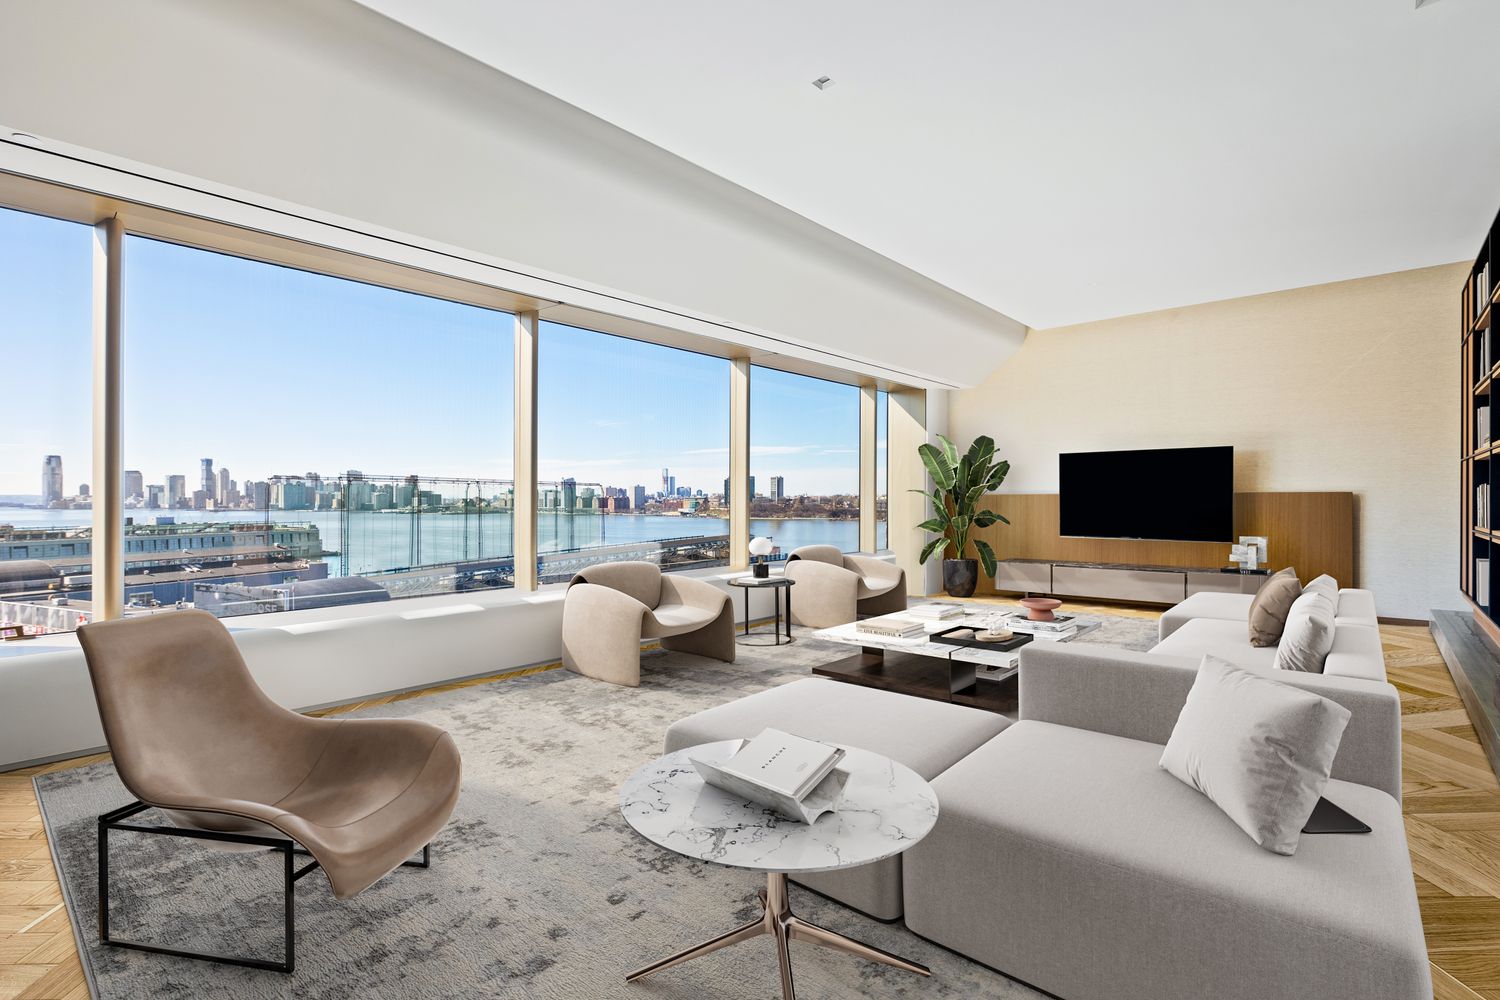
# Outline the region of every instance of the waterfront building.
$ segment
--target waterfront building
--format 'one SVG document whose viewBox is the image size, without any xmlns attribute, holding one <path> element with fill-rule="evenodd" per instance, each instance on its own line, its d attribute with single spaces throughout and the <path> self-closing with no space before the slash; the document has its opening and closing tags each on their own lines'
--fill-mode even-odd
<svg viewBox="0 0 1500 1000">
<path fill-rule="evenodd" d="M 220 506 L 224 506 L 230 504 L 230 495 L 232 488 L 229 469 L 222 467 L 217 470 L 215 497 Z"/>
<path fill-rule="evenodd" d="M 561 507 L 566 510 L 574 510 L 577 506 L 577 491 L 576 482 L 572 477 L 561 480 Z"/>
<path fill-rule="evenodd" d="M 637 510 L 644 507 L 646 499 L 646 493 L 644 485 L 635 485 L 632 490 L 631 495 L 631 507 Z"/>
<path fill-rule="evenodd" d="M 146 507 L 153 509 L 158 509 L 162 507 L 165 496 L 165 487 L 158 484 L 154 484 L 146 487 Z"/>
<path fill-rule="evenodd" d="M 215 479 L 212 458 L 204 458 L 200 460 L 201 470 L 201 490 L 207 498 L 215 495 Z"/>
<path fill-rule="evenodd" d="M 178 509 L 184 506 L 186 500 L 185 475 L 168 475 L 167 480 L 167 505 L 169 509 Z"/>
<path fill-rule="evenodd" d="M 778 475 L 771 477 L 770 498 L 777 501 L 785 499 L 785 481 L 783 476 Z"/>
<path fill-rule="evenodd" d="M 145 496 L 144 479 L 142 472 L 135 470 L 126 470 L 123 476 L 123 495 L 125 499 L 140 498 Z"/>
<path fill-rule="evenodd" d="M 48 455 L 44 457 L 42 477 L 42 489 L 41 493 L 43 505 L 50 505 L 56 502 L 61 502 L 64 496 L 62 459 L 60 455 Z"/>
</svg>

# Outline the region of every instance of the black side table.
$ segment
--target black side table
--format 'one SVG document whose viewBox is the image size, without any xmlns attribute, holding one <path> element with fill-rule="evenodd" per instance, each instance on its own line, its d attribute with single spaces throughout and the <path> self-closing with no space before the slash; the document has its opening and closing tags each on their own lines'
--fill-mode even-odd
<svg viewBox="0 0 1500 1000">
<path fill-rule="evenodd" d="M 743 631 L 736 642 L 752 645 L 780 645 L 793 642 L 791 608 L 791 588 L 796 581 L 781 576 L 758 578 L 748 575 L 730 579 L 728 584 L 745 590 Z M 749 590 L 769 588 L 773 590 L 773 606 L 775 616 L 771 643 L 764 643 L 765 633 L 750 631 Z M 785 638 L 782 637 L 782 612 L 780 594 L 785 594 Z"/>
</svg>

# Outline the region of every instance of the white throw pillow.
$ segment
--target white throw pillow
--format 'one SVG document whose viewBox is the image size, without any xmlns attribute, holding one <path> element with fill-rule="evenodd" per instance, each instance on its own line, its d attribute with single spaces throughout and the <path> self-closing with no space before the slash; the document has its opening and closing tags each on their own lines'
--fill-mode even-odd
<svg viewBox="0 0 1500 1000">
<path fill-rule="evenodd" d="M 1293 603 L 1287 614 L 1286 624 L 1277 647 L 1276 669 L 1322 673 L 1326 659 L 1332 648 L 1334 637 L 1337 591 L 1330 593 L 1327 588 L 1309 585 Z"/>
<path fill-rule="evenodd" d="M 1303 588 L 1304 592 L 1308 590 L 1318 590 L 1326 593 L 1336 604 L 1339 588 L 1338 580 L 1327 574 L 1322 574 L 1311 581 Z"/>
<path fill-rule="evenodd" d="M 1314 693 L 1251 672 L 1208 654 L 1204 659 L 1159 763 L 1162 768 L 1208 797 L 1262 848 L 1281 855 L 1294 854 L 1302 831 L 1328 780 L 1332 764 L 1350 713 L 1346 708 Z"/>
</svg>

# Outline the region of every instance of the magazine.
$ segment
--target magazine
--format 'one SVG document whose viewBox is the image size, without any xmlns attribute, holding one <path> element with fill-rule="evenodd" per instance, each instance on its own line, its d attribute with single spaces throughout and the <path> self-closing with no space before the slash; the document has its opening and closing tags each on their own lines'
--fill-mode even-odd
<svg viewBox="0 0 1500 1000">
<path fill-rule="evenodd" d="M 836 808 L 849 774 L 835 766 L 846 756 L 843 749 L 794 736 L 768 728 L 754 739 L 740 742 L 728 760 L 716 763 L 690 758 L 705 782 L 724 791 L 774 809 L 787 818 L 811 824 L 821 815 Z"/>
</svg>

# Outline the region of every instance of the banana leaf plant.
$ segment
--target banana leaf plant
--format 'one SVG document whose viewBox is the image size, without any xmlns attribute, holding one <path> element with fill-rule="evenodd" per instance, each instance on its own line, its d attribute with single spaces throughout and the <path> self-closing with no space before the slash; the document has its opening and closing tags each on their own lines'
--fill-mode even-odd
<svg viewBox="0 0 1500 1000">
<path fill-rule="evenodd" d="M 912 490 L 931 498 L 935 515 L 919 525 L 920 529 L 938 534 L 921 551 L 919 560 L 923 565 L 933 553 L 952 545 L 958 559 L 966 559 L 972 529 L 988 527 L 998 522 L 1010 525 L 1009 520 L 996 512 L 978 507 L 983 496 L 996 490 L 1009 473 L 1009 461 L 995 461 L 996 443 L 988 436 L 977 437 L 962 457 L 953 442 L 939 434 L 940 446 L 925 442 L 918 449 L 920 457 L 934 484 L 932 491 Z M 974 538 L 972 542 L 986 573 L 993 577 L 996 567 L 996 554 L 985 540 Z"/>
</svg>

